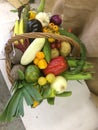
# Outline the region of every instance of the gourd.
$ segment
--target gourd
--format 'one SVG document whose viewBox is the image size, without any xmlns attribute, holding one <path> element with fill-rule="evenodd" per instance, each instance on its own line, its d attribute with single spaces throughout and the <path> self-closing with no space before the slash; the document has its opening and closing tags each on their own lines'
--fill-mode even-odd
<svg viewBox="0 0 98 130">
<path fill-rule="evenodd" d="M 45 38 L 36 38 L 29 46 L 26 50 L 21 58 L 21 64 L 23 65 L 27 65 L 33 61 L 35 57 L 37 52 L 41 50 L 43 47 L 45 42 Z"/>
</svg>

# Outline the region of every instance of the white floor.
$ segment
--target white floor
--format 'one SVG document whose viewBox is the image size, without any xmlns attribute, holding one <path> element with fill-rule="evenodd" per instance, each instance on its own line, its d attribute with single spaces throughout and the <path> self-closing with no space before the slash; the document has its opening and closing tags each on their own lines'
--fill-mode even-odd
<svg viewBox="0 0 98 130">
<path fill-rule="evenodd" d="M 35 109 L 33 109 L 29 108 L 24 102 L 25 115 L 22 119 L 24 124 L 26 128 L 26 130 L 98 130 L 98 111 L 96 107 L 90 99 L 90 93 L 84 81 L 80 81 L 83 83 L 81 84 L 76 81 L 72 81 L 68 82 L 68 90 L 71 90 L 73 94 L 72 95 L 71 97 L 63 98 L 57 98 L 54 106 L 52 106 L 48 105 L 46 101 L 45 101 L 39 106 Z M 11 6 L 7 3 L 0 3 L 0 59 L 4 57 L 3 49 L 5 44 L 10 36 L 10 30 L 12 27 L 15 21 L 16 18 L 17 20 L 17 14 L 12 14 L 9 10 L 13 8 L 12 6 Z M 11 85 L 9 81 L 8 80 L 5 68 L 5 62 L 4 60 L 0 60 L 0 68 L 2 72 L 7 83 L 9 90 L 11 86 Z"/>
</svg>

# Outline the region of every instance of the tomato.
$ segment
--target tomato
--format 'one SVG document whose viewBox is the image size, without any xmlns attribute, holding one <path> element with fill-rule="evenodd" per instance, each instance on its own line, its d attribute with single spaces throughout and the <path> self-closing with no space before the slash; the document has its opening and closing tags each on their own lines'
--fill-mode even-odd
<svg viewBox="0 0 98 130">
<path fill-rule="evenodd" d="M 50 44 L 51 49 L 57 48 L 56 47 L 56 43 L 55 42 Z"/>
</svg>

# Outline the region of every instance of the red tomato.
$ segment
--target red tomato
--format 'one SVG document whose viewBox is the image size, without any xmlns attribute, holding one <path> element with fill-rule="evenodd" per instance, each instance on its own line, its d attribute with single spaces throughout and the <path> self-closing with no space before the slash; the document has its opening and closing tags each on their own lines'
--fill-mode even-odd
<svg viewBox="0 0 98 130">
<path fill-rule="evenodd" d="M 55 43 L 51 43 L 50 45 L 51 49 L 52 49 L 56 48 L 56 44 Z"/>
<path fill-rule="evenodd" d="M 56 43 L 56 48 L 59 49 L 61 48 L 61 43 Z"/>
</svg>

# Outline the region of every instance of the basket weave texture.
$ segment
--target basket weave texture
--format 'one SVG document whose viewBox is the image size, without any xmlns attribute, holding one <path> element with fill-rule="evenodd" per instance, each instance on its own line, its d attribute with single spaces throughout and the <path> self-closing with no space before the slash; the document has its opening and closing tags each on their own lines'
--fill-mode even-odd
<svg viewBox="0 0 98 130">
<path fill-rule="evenodd" d="M 20 35 L 16 35 L 16 36 L 10 38 L 7 43 L 5 47 L 5 51 L 6 61 L 6 71 L 9 79 L 12 84 L 14 83 L 13 79 L 10 74 L 12 66 L 11 61 L 9 57 L 9 53 L 13 50 L 13 42 L 15 41 L 19 41 L 20 39 L 35 38 L 52 38 L 63 41 L 69 42 L 74 48 L 74 52 L 73 56 L 78 57 L 80 56 L 80 47 L 78 43 L 71 38 L 63 35 L 61 35 L 50 33 L 35 32 L 31 32 L 33 33 L 25 33 Z"/>
</svg>

